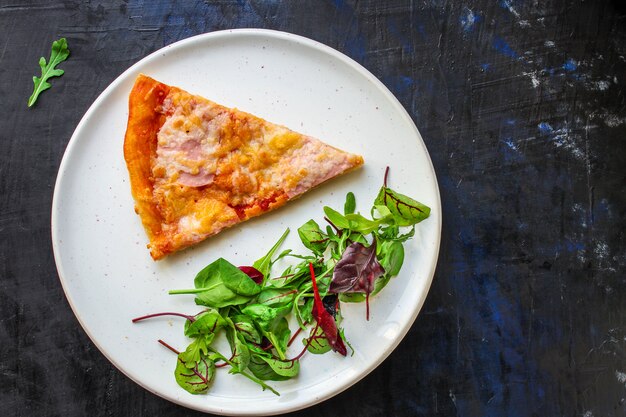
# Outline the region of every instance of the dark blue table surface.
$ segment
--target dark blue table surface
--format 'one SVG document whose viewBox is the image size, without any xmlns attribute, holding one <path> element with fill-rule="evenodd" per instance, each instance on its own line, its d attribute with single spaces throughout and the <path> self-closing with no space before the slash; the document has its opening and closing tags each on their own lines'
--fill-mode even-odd
<svg viewBox="0 0 626 417">
<path fill-rule="evenodd" d="M 384 363 L 358 384 L 328 401 L 293 415 L 394 416 L 626 416 L 626 234 L 626 22 L 625 7 L 618 1 L 347 1 L 186 1 L 154 0 L 37 2 L 4 0 L 0 2 L 0 283 L 0 416 L 178 416 L 201 415 L 149 394 L 113 367 L 87 338 L 65 300 L 52 257 L 49 223 L 53 186 L 60 160 L 73 130 L 92 101 L 125 69 L 154 50 L 193 35 L 228 28 L 254 27 L 276 29 L 309 37 L 339 50 L 369 69 L 398 97 L 421 131 L 437 172 L 443 203 L 443 233 L 438 268 L 426 304 L 404 341 Z M 48 54 L 51 41 L 66 36 L 73 55 L 61 66 L 66 72 L 31 110 L 26 107 L 39 57 Z"/>
</svg>

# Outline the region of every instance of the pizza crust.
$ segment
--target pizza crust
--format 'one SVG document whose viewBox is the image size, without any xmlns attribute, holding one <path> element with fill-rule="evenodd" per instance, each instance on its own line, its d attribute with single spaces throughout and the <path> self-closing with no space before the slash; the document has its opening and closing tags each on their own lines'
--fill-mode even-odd
<svg viewBox="0 0 626 417">
<path fill-rule="evenodd" d="M 135 203 L 135 211 L 140 217 L 150 241 L 149 245 L 151 256 L 155 259 L 159 259 L 172 251 L 171 247 L 162 231 L 162 227 L 164 219 L 153 197 L 154 180 L 152 176 L 151 162 L 156 155 L 157 144 L 156 139 L 159 130 L 165 120 L 165 116 L 156 111 L 170 91 L 169 86 L 156 82 L 148 77 L 140 75 L 137 79 L 129 97 L 129 115 L 127 129 L 124 142 L 124 155 L 129 173 L 132 193 Z"/>
<path fill-rule="evenodd" d="M 136 209 L 148 234 L 150 254 L 155 260 L 194 244 L 226 228 L 279 207 L 310 189 L 329 179 L 358 167 L 363 163 L 362 157 L 344 152 L 313 138 L 290 130 L 247 113 L 225 107 L 204 98 L 192 95 L 178 88 L 166 85 L 141 74 L 137 79 L 129 97 L 129 119 L 124 145 L 124 153 L 130 175 L 131 190 L 136 203 Z"/>
</svg>

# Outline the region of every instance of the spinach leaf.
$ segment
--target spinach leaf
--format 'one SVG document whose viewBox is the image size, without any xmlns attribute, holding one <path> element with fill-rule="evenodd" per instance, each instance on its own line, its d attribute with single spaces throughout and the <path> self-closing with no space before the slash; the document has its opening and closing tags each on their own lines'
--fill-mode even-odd
<svg viewBox="0 0 626 417">
<path fill-rule="evenodd" d="M 279 309 L 265 305 L 259 304 L 253 304 L 245 307 L 242 311 L 242 313 L 248 316 L 258 325 L 261 330 L 265 331 L 269 331 L 274 322 L 277 318 L 279 311 Z"/>
<path fill-rule="evenodd" d="M 262 283 L 264 278 L 262 273 L 255 268 L 250 266 L 239 266 L 238 268 L 252 279 L 256 284 L 260 284 Z"/>
<path fill-rule="evenodd" d="M 281 343 L 284 336 L 284 329 L 281 328 L 283 318 L 291 309 L 291 305 L 280 307 L 270 307 L 266 305 L 258 304 L 253 304 L 245 307 L 242 312 L 250 317 L 262 331 L 263 335 L 267 337 L 275 348 L 277 353 L 281 359 L 285 358 L 284 351 L 285 353 L 286 343 Z M 287 332 L 289 330 L 287 325 Z"/>
<path fill-rule="evenodd" d="M 366 218 L 360 214 L 356 213 L 352 214 L 347 214 L 345 217 L 348 222 L 350 230 L 356 231 L 363 234 L 368 234 L 378 229 L 380 223 Z"/>
<path fill-rule="evenodd" d="M 200 358 L 197 362 L 191 364 L 185 361 L 182 353 L 177 356 L 177 362 L 174 374 L 176 382 L 185 390 L 192 394 L 199 394 L 206 393 L 214 380 L 215 374 L 215 363 L 211 360 L 205 357 Z"/>
<path fill-rule="evenodd" d="M 252 297 L 260 292 L 261 286 L 257 285 L 252 279 L 238 268 L 222 258 L 220 258 L 207 266 L 198 273 L 194 281 L 196 289 L 182 290 L 173 290 L 168 293 L 173 294 L 196 294 L 196 304 L 217 308 L 248 303 Z"/>
<path fill-rule="evenodd" d="M 254 282 L 253 279 L 244 272 L 229 262 L 222 258 L 220 258 L 210 265 L 214 267 L 207 273 L 215 273 L 220 275 L 226 287 L 235 293 L 244 296 L 253 296 L 259 293 L 261 289 L 261 286 Z M 203 281 L 196 282 L 195 282 L 197 289 L 202 282 Z"/>
<path fill-rule="evenodd" d="M 355 196 L 352 192 L 348 192 L 346 196 L 346 200 L 344 204 L 344 214 L 351 214 L 355 212 L 356 208 L 356 203 Z"/>
<path fill-rule="evenodd" d="M 429 217 L 430 211 L 429 207 L 407 196 L 396 192 L 385 186 L 382 186 L 374 202 L 374 205 L 383 205 L 387 207 L 397 226 L 410 226 L 420 222 Z"/>
<path fill-rule="evenodd" d="M 323 210 L 327 218 L 338 228 L 345 229 L 349 228 L 349 223 L 345 216 L 341 214 L 328 206 L 324 206 Z"/>
</svg>

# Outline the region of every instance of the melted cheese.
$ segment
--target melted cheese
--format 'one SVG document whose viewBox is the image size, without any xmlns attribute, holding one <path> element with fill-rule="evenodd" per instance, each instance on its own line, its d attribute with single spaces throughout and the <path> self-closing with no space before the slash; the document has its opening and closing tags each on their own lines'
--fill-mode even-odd
<svg viewBox="0 0 626 417">
<path fill-rule="evenodd" d="M 163 229 L 175 239 L 198 240 L 242 220 L 267 210 L 271 204 L 279 205 L 324 181 L 362 163 L 360 157 L 342 152 L 319 141 L 235 109 L 229 109 L 197 96 L 193 96 L 180 90 L 175 90 L 167 96 L 162 105 L 162 112 L 167 116 L 157 135 L 157 150 L 152 165 L 155 200 L 168 225 Z"/>
</svg>

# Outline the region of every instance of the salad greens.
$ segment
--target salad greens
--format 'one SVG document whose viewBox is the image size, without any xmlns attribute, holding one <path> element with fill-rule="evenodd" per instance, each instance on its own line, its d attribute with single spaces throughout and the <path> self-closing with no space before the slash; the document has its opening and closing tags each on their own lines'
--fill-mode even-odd
<svg viewBox="0 0 626 417">
<path fill-rule="evenodd" d="M 51 84 L 46 81 L 52 77 L 57 77 L 64 74 L 64 70 L 55 68 L 59 64 L 67 59 L 70 53 L 70 52 L 67 46 L 67 42 L 65 38 L 62 38 L 52 43 L 52 44 L 50 57 L 48 63 L 44 57 L 40 57 L 39 64 L 42 73 L 40 78 L 35 76 L 33 77 L 34 87 L 33 92 L 28 101 L 28 107 L 32 107 L 37 100 L 40 93 L 50 88 Z"/>
<path fill-rule="evenodd" d="M 174 377 L 179 385 L 192 394 L 206 393 L 214 380 L 217 368 L 228 367 L 231 374 L 240 374 L 279 396 L 278 392 L 264 382 L 285 380 L 298 376 L 301 358 L 305 353 L 322 354 L 333 351 L 346 357 L 348 344 L 341 326 L 341 302 L 366 302 L 366 319 L 369 320 L 369 297 L 381 291 L 400 270 L 404 260 L 404 242 L 414 235 L 415 225 L 428 217 L 431 211 L 428 207 L 387 187 L 387 169 L 384 183 L 373 204 L 370 220 L 356 211 L 356 200 L 353 193 L 347 193 L 343 214 L 329 207 L 323 209 L 328 226 L 323 229 L 312 218 L 297 229 L 303 245 L 311 252 L 302 256 L 288 249 L 276 254 L 288 233 L 288 228 L 267 254 L 249 266 L 236 266 L 221 257 L 209 264 L 196 275 L 193 289 L 171 290 L 170 294 L 193 294 L 196 304 L 204 308 L 196 315 L 168 312 L 152 314 L 136 318 L 133 323 L 159 316 L 177 316 L 185 319 L 184 334 L 192 340 L 184 351 L 179 351 L 161 340 L 158 341 L 177 355 Z M 309 333 L 302 340 L 302 351 L 292 357 L 287 350 L 303 330 Z M 213 343 L 223 334 L 231 347 L 229 356 L 218 352 Z M 274 274 L 272 270 L 279 259 L 294 260 L 279 274 Z M 299 327 L 292 333 L 287 318 L 294 315 Z"/>
</svg>

